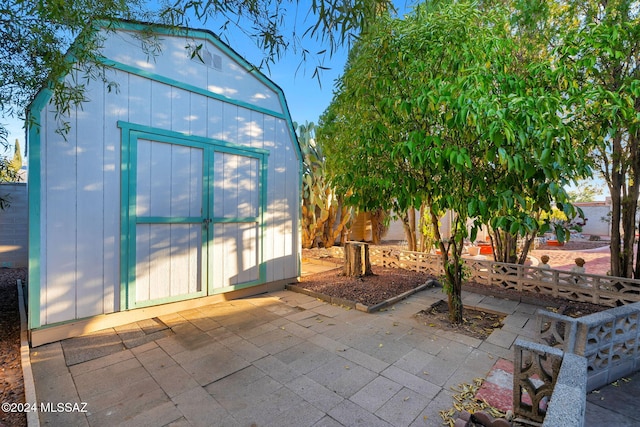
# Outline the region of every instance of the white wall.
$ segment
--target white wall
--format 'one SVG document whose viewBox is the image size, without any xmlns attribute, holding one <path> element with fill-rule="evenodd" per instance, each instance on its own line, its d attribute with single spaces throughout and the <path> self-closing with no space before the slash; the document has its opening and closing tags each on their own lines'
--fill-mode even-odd
<svg viewBox="0 0 640 427">
<path fill-rule="evenodd" d="M 26 267 L 28 264 L 28 210 L 27 187 L 27 183 L 0 183 L 0 196 L 9 200 L 10 206 L 0 211 L 0 268 L 5 268 Z"/>
<path fill-rule="evenodd" d="M 576 206 L 580 207 L 588 220 L 582 231 L 582 234 L 605 236 L 610 236 L 610 224 L 601 218 L 609 218 L 608 215 L 611 210 L 610 204 L 605 202 L 599 203 L 593 202 L 595 203 L 576 203 Z"/>
</svg>

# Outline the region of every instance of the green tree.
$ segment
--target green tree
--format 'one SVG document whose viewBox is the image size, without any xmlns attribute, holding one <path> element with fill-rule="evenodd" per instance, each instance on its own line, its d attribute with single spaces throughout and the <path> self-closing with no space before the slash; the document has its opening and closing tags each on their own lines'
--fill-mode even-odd
<svg viewBox="0 0 640 427">
<path fill-rule="evenodd" d="M 18 139 L 15 140 L 14 149 L 14 154 L 12 159 L 10 162 L 10 167 L 15 171 L 16 175 L 20 170 L 22 168 L 23 162 L 20 144 Z"/>
<path fill-rule="evenodd" d="M 586 181 L 579 181 L 574 190 L 571 190 L 567 192 L 571 202 L 593 202 L 595 198 L 603 193 L 602 188 L 594 184 L 591 184 Z"/>
<path fill-rule="evenodd" d="M 474 239 L 481 224 L 488 223 L 493 229 L 516 236 L 550 229 L 551 225 L 530 213 L 550 209 L 554 202 L 571 217 L 574 213 L 573 206 L 567 203 L 563 185 L 589 171 L 584 152 L 574 141 L 572 131 L 562 116 L 562 94 L 546 85 L 551 66 L 544 58 L 522 63 L 521 48 L 512 35 L 510 23 L 511 12 L 499 6 L 486 5 L 480 9 L 475 2 L 457 2 L 430 2 L 419 6 L 403 20 L 382 17 L 357 45 L 338 88 L 335 119 L 343 135 L 333 140 L 334 148 L 326 152 L 335 185 L 354 190 L 349 202 L 357 206 L 386 206 L 396 203 L 401 210 L 425 204 L 442 254 L 451 322 L 462 321 L 461 286 L 465 276 L 461 256 L 465 238 Z M 445 239 L 438 231 L 439 219 L 446 210 L 455 212 L 451 235 Z M 564 238 L 564 229 L 557 228 L 558 237 Z"/>
<path fill-rule="evenodd" d="M 574 112 L 575 126 L 583 130 L 585 144 L 595 145 L 594 154 L 601 173 L 609 189 L 612 203 L 611 232 L 611 275 L 625 277 L 640 277 L 640 258 L 636 258 L 634 269 L 634 249 L 637 207 L 640 194 L 640 73 L 638 58 L 640 51 L 640 5 L 637 1 L 614 0 L 606 2 L 593 1 L 581 2 L 580 8 L 581 12 L 579 25 L 561 34 L 561 43 L 556 47 L 558 81 L 566 85 L 567 99 L 571 102 L 567 109 Z"/>
<path fill-rule="evenodd" d="M 133 19 L 170 25 L 220 25 L 219 31 L 223 39 L 228 28 L 234 25 L 251 37 L 264 52 L 263 65 L 275 61 L 287 50 L 291 50 L 305 61 L 312 53 L 304 47 L 303 39 L 314 38 L 320 40 L 330 53 L 349 40 L 350 35 L 365 28 L 369 18 L 378 7 L 391 7 L 391 0 L 313 0 L 306 10 L 297 0 L 211 0 L 178 0 L 171 2 L 162 2 L 161 6 L 153 9 L 143 0 L 93 0 L 37 1 L 7 0 L 0 9 L 0 56 L 4 59 L 0 63 L 0 109 L 3 117 L 24 118 L 25 109 L 32 98 L 49 80 L 53 94 L 53 100 L 61 118 L 72 107 L 84 102 L 84 82 L 88 79 L 104 79 L 104 75 L 95 57 L 99 52 L 100 42 L 89 29 L 96 20 Z M 287 17 L 311 16 L 306 27 L 298 28 L 299 22 L 294 22 L 293 27 L 285 25 Z M 59 80 L 58 76 L 68 75 L 75 66 L 79 72 L 77 81 Z M 75 61 L 67 61 L 66 54 L 73 41 L 77 40 L 73 53 Z M 7 147 L 6 132 L 0 132 L 0 143 Z M 63 133 L 70 124 L 62 122 L 58 125 Z M 315 69 L 316 77 L 323 68 L 321 62 Z M 0 123 L 0 131 L 7 130 Z"/>
</svg>

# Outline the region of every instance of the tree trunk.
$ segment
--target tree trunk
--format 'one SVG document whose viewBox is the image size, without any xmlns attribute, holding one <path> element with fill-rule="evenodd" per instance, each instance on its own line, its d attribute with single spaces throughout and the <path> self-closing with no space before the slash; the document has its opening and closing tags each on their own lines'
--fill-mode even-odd
<svg viewBox="0 0 640 427">
<path fill-rule="evenodd" d="M 411 251 L 416 251 L 416 237 L 415 228 L 411 228 L 411 222 L 409 216 L 408 210 L 401 218 L 404 231 L 405 231 L 405 236 L 407 240 L 408 250 Z M 415 221 L 414 224 L 415 226 Z"/>
<path fill-rule="evenodd" d="M 384 222 L 386 216 L 386 212 L 381 209 L 377 209 L 377 210 L 370 212 L 370 216 L 372 233 L 372 243 L 375 245 L 379 245 L 381 242 L 383 237 L 386 232 L 386 228 Z"/>
<path fill-rule="evenodd" d="M 359 242 L 346 242 L 344 246 L 344 257 L 345 255 L 343 271 L 344 275 L 350 277 L 360 277 L 374 274 L 372 272 L 369 256 L 369 246 L 367 243 Z"/>
<path fill-rule="evenodd" d="M 462 291 L 462 279 L 463 275 L 462 268 L 462 263 L 460 259 L 460 252 L 455 246 L 450 258 L 449 253 L 449 249 L 442 240 L 439 229 L 439 218 L 433 210 L 429 208 L 431 220 L 434 227 L 435 236 L 442 253 L 442 261 L 445 274 L 443 287 L 448 296 L 449 319 L 451 323 L 457 324 L 463 322 L 463 306 L 461 293 Z"/>
</svg>

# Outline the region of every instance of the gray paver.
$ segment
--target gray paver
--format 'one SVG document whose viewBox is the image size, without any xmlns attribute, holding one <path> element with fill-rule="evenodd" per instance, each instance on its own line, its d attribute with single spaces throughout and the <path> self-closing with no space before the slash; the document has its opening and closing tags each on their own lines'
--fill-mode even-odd
<svg viewBox="0 0 640 427">
<path fill-rule="evenodd" d="M 511 348 L 517 336 L 515 333 L 500 329 L 495 329 L 491 334 L 486 340 L 486 342 L 505 348 Z"/>
<path fill-rule="evenodd" d="M 172 398 L 178 409 L 189 423 L 193 426 L 210 426 L 213 420 L 220 420 L 229 416 L 226 410 L 208 393 L 202 387 L 194 387 Z"/>
<path fill-rule="evenodd" d="M 303 401 L 293 407 L 292 407 L 280 412 L 277 417 L 264 424 L 267 427 L 277 427 L 288 426 L 305 427 L 314 425 L 318 421 L 326 414 L 315 407 L 310 403 L 306 401 Z"/>
<path fill-rule="evenodd" d="M 422 374 L 422 377 L 414 375 L 394 366 L 391 366 L 381 373 L 384 377 L 388 378 L 420 394 L 425 398 L 429 400 L 438 394 L 441 388 L 428 380 L 428 374 Z"/>
<path fill-rule="evenodd" d="M 268 353 L 262 349 L 247 340 L 235 340 L 231 342 L 224 341 L 226 347 L 227 347 L 234 353 L 241 357 L 248 362 L 252 362 L 268 355 Z"/>
<path fill-rule="evenodd" d="M 484 341 L 478 348 L 478 349 L 486 352 L 490 355 L 496 358 L 501 358 L 513 361 L 514 357 L 513 350 L 503 347 Z"/>
<path fill-rule="evenodd" d="M 122 362 L 79 374 L 74 376 L 74 381 L 80 397 L 84 400 L 86 400 L 104 393 L 104 384 L 112 384 L 115 389 L 122 389 L 149 377 L 148 373 L 136 358 L 123 360 Z"/>
<path fill-rule="evenodd" d="M 142 412 L 136 415 L 120 424 L 120 427 L 143 427 L 166 426 L 171 426 L 175 427 L 184 426 L 189 426 L 189 424 L 173 402 L 169 401 Z"/>
<path fill-rule="evenodd" d="M 310 372 L 332 360 L 338 356 L 336 354 L 309 342 L 304 341 L 299 344 L 274 355 L 277 358 L 294 370 L 303 374 Z"/>
<path fill-rule="evenodd" d="M 448 342 L 443 346 L 441 350 L 437 355 L 437 357 L 443 359 L 452 363 L 456 365 L 462 363 L 473 350 L 474 352 L 474 347 L 453 340 Z"/>
<path fill-rule="evenodd" d="M 75 375 L 76 375 L 118 364 L 131 359 L 134 359 L 134 354 L 129 350 L 121 350 L 116 353 L 110 354 L 106 356 L 70 366 L 68 371 Z"/>
<path fill-rule="evenodd" d="M 389 366 L 389 363 L 383 361 L 366 353 L 356 349 L 351 348 L 347 348 L 342 352 L 340 352 L 340 356 L 344 357 L 352 362 L 356 363 L 365 368 L 374 372 L 378 373 L 385 369 Z"/>
<path fill-rule="evenodd" d="M 350 398 L 351 401 L 366 409 L 371 412 L 375 412 L 380 408 L 399 391 L 403 388 L 401 385 L 385 377 L 378 377 L 366 385 Z"/>
<path fill-rule="evenodd" d="M 411 424 L 425 408 L 428 405 L 429 401 L 413 391 L 407 388 L 403 388 L 397 393 L 377 411 L 374 413 L 395 426 L 407 426 Z"/>
<path fill-rule="evenodd" d="M 257 367 L 277 381 L 284 384 L 300 376 L 300 374 L 292 370 L 284 363 L 275 357 L 271 355 L 253 362 L 253 366 Z"/>
<path fill-rule="evenodd" d="M 116 405 L 91 414 L 88 418 L 91 426 L 109 426 L 118 425 L 133 418 L 146 411 L 155 411 L 157 407 L 163 407 L 169 400 L 165 393 L 159 387 L 155 388 L 139 388 L 137 394 L 127 394 L 125 399 L 119 401 Z"/>
<path fill-rule="evenodd" d="M 356 404 L 346 399 L 330 411 L 328 415 L 340 423 L 345 426 L 381 427 L 389 427 L 392 425 L 381 419 L 375 415 Z"/>
<path fill-rule="evenodd" d="M 479 303 L 474 306 L 480 309 L 485 309 L 501 313 L 510 314 L 514 313 L 520 302 L 511 300 L 493 297 L 494 296 L 485 296 Z"/>
<path fill-rule="evenodd" d="M 313 427 L 343 427 L 344 425 L 340 423 L 331 417 L 326 415 L 325 416 L 313 425 Z"/>
<path fill-rule="evenodd" d="M 484 341 L 420 324 L 412 315 L 443 295 L 440 289 L 427 289 L 384 312 L 368 314 L 320 302 L 314 298 L 286 291 L 253 298 L 223 302 L 113 329 L 77 340 L 51 344 L 31 350 L 31 359 L 38 398 L 42 402 L 88 402 L 89 414 L 40 413 L 40 422 L 52 425 L 114 425 L 183 426 L 219 424 L 231 427 L 252 425 L 341 426 L 436 426 L 442 423 L 438 412 L 453 407 L 451 387 L 485 376 L 499 357 L 513 361 L 512 342 L 518 336 L 529 336 L 535 332 L 535 322 L 528 317 L 537 307 L 466 293 L 467 301 L 513 313 L 507 317 L 503 328 Z M 635 407 L 634 398 L 640 391 L 624 392 L 617 389 L 588 396 L 587 426 L 603 420 L 620 425 L 636 425 L 640 421 L 618 412 Z M 640 380 L 633 377 L 632 386 L 640 385 Z"/>
<path fill-rule="evenodd" d="M 308 377 L 343 397 L 348 398 L 354 394 L 364 386 L 375 378 L 377 374 L 350 361 L 341 357 L 336 358 L 312 371 L 308 374 Z"/>
<path fill-rule="evenodd" d="M 286 387 L 282 387 L 270 393 L 262 399 L 252 401 L 247 407 L 239 411 L 235 411 L 230 414 L 244 425 L 263 425 L 271 423 L 272 421 L 280 419 L 283 413 L 295 408 L 303 402 L 302 398 Z"/>
<path fill-rule="evenodd" d="M 114 329 L 108 329 L 89 335 L 68 339 L 61 342 L 64 352 L 66 363 L 69 366 L 102 357 L 122 350 L 124 346 L 121 339 Z"/>
<path fill-rule="evenodd" d="M 424 378 L 431 383 L 442 386 L 447 382 L 450 376 L 454 373 L 457 368 L 455 364 L 447 360 L 437 357 L 426 363 L 423 369 L 424 369 Z"/>
<path fill-rule="evenodd" d="M 183 367 L 176 364 L 172 365 L 166 366 L 163 365 L 151 371 L 150 372 L 154 379 L 169 397 L 172 397 L 184 392 L 189 389 L 198 386 L 198 383 L 185 371 Z"/>
<path fill-rule="evenodd" d="M 222 348 L 218 348 L 215 353 L 206 355 L 194 361 L 183 364 L 184 369 L 200 384 L 204 386 L 210 383 L 249 366 L 248 362 L 237 356 L 229 350 Z"/>
<path fill-rule="evenodd" d="M 440 410 L 447 410 L 453 406 L 452 392 L 443 388 L 427 405 L 416 417 L 414 421 L 409 425 L 412 427 L 421 427 L 428 426 L 433 427 L 442 425 L 442 419 L 439 414 Z"/>
<path fill-rule="evenodd" d="M 317 408 L 327 413 L 345 399 L 344 398 L 309 378 L 305 376 L 299 376 L 285 385 L 287 387 Z"/>
<path fill-rule="evenodd" d="M 417 349 L 413 349 L 408 353 L 406 354 L 396 362 L 393 365 L 408 372 L 415 374 L 421 373 L 424 367 L 427 363 L 436 357 Z"/>
</svg>

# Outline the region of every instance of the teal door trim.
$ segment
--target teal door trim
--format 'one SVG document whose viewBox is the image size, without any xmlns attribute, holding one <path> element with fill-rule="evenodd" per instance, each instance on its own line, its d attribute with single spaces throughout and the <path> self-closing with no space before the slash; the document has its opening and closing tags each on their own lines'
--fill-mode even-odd
<svg viewBox="0 0 640 427">
<path fill-rule="evenodd" d="M 264 256 L 266 189 L 268 151 L 263 149 L 243 146 L 215 139 L 211 139 L 120 121 L 117 126 L 121 129 L 121 220 L 120 253 L 121 269 L 120 275 L 121 287 L 121 311 L 125 310 L 183 300 L 211 294 L 225 292 L 265 283 L 266 279 L 266 267 Z M 139 139 L 203 149 L 202 198 L 202 215 L 198 217 L 138 217 L 136 213 L 137 173 L 137 145 Z M 136 302 L 136 226 L 140 224 L 197 224 L 203 224 L 201 258 L 201 290 L 193 293 L 141 302 Z M 213 273 L 208 259 L 213 238 L 213 227 L 208 225 L 218 223 L 255 223 L 258 227 L 258 260 L 259 276 L 257 280 L 223 288 L 214 289 Z M 228 153 L 257 159 L 259 163 L 259 211 L 257 217 L 211 217 L 215 200 L 213 200 L 214 177 L 213 154 L 216 152 Z"/>
</svg>

